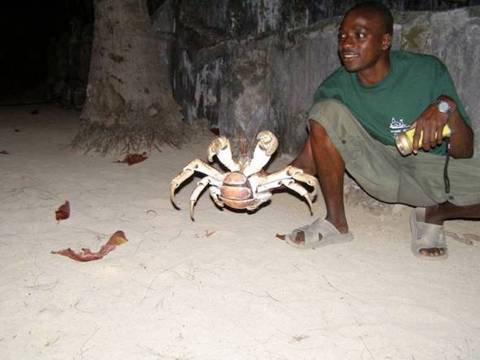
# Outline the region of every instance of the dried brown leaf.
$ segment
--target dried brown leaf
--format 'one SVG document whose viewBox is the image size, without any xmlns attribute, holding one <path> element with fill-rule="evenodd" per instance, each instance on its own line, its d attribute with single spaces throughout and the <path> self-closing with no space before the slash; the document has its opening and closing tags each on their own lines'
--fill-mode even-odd
<svg viewBox="0 0 480 360">
<path fill-rule="evenodd" d="M 114 250 L 117 246 L 127 242 L 128 241 L 123 231 L 120 230 L 115 232 L 105 244 L 101 247 L 99 251 L 93 252 L 87 248 L 82 248 L 80 252 L 76 252 L 70 248 L 62 250 L 57 251 L 53 251 L 50 253 L 65 256 L 77 261 L 84 262 L 101 259 L 110 252 Z"/>
<path fill-rule="evenodd" d="M 217 232 L 215 231 L 217 230 L 208 230 L 208 228 L 205 232 L 205 237 L 209 237 Z"/>
<path fill-rule="evenodd" d="M 58 221 L 68 219 L 70 215 L 70 206 L 69 201 L 65 201 L 65 203 L 58 208 L 55 213 L 56 220 Z"/>
<path fill-rule="evenodd" d="M 468 240 L 480 242 L 480 235 L 475 234 L 471 233 L 466 233 L 462 235 L 464 236 L 464 238 L 468 239 Z"/>
<path fill-rule="evenodd" d="M 127 163 L 129 166 L 143 161 L 147 159 L 146 152 L 141 153 L 143 154 L 127 154 L 123 160 L 119 160 L 116 162 L 121 163 Z"/>
<path fill-rule="evenodd" d="M 121 245 L 127 242 L 128 241 L 123 231 L 118 230 L 112 235 L 106 244 L 107 245 L 114 245 L 116 246 Z"/>
</svg>

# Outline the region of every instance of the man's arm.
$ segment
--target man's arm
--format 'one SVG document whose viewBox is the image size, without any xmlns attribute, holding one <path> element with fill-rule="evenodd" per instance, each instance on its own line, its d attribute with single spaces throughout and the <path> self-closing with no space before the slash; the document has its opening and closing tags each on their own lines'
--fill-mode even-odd
<svg viewBox="0 0 480 360">
<path fill-rule="evenodd" d="M 455 158 L 469 158 L 473 156 L 473 132 L 469 125 L 463 119 L 454 100 L 447 96 L 441 95 L 438 100 L 447 102 L 452 110 L 450 113 L 443 113 L 439 111 L 437 102 L 429 105 L 421 115 L 416 120 L 413 125 L 416 129 L 413 139 L 413 150 L 416 154 L 420 148 L 428 150 L 442 143 L 443 140 L 441 134 L 443 128 L 447 123 L 451 130 L 449 154 Z M 422 143 L 419 144 L 419 138 L 423 131 Z"/>
</svg>

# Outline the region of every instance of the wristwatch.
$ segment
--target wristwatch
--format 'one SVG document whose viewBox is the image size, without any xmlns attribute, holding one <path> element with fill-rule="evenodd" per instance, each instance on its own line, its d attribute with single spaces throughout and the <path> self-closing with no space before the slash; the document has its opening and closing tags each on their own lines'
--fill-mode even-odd
<svg viewBox="0 0 480 360">
<path fill-rule="evenodd" d="M 439 112 L 450 115 L 451 113 L 455 111 L 456 107 L 456 104 L 452 104 L 446 100 L 440 99 L 437 102 L 437 108 Z"/>
</svg>

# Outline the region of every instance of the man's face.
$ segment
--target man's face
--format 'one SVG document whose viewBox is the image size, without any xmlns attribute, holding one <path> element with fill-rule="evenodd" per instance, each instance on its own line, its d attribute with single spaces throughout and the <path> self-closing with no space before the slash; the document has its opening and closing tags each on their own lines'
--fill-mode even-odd
<svg viewBox="0 0 480 360">
<path fill-rule="evenodd" d="M 384 67 L 386 61 L 388 67 L 388 51 L 390 44 L 390 35 L 385 33 L 384 25 L 378 15 L 369 12 L 365 10 L 354 10 L 344 18 L 339 30 L 338 39 L 338 49 L 343 64 L 347 71 L 352 72 L 369 72 Z"/>
</svg>

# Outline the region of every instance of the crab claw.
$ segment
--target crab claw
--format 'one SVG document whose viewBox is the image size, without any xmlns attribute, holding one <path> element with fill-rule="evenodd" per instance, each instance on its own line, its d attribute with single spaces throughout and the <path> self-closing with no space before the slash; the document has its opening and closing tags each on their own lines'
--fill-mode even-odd
<svg viewBox="0 0 480 360">
<path fill-rule="evenodd" d="M 208 157 L 209 162 L 212 162 L 214 156 L 217 156 L 218 160 L 224 165 L 231 171 L 237 171 L 241 168 L 239 164 L 233 160 L 231 148 L 229 140 L 225 137 L 221 136 L 214 139 L 209 146 L 207 151 Z"/>
<path fill-rule="evenodd" d="M 257 136 L 258 142 L 254 151 L 253 158 L 245 169 L 244 173 L 247 177 L 260 171 L 267 164 L 271 157 L 278 147 L 278 139 L 272 132 L 268 131 L 261 131 Z"/>
<path fill-rule="evenodd" d="M 265 153 L 267 156 L 271 156 L 277 150 L 278 146 L 278 140 L 276 136 L 270 131 L 264 130 L 266 131 L 262 131 L 257 135 L 258 145 Z"/>
</svg>

